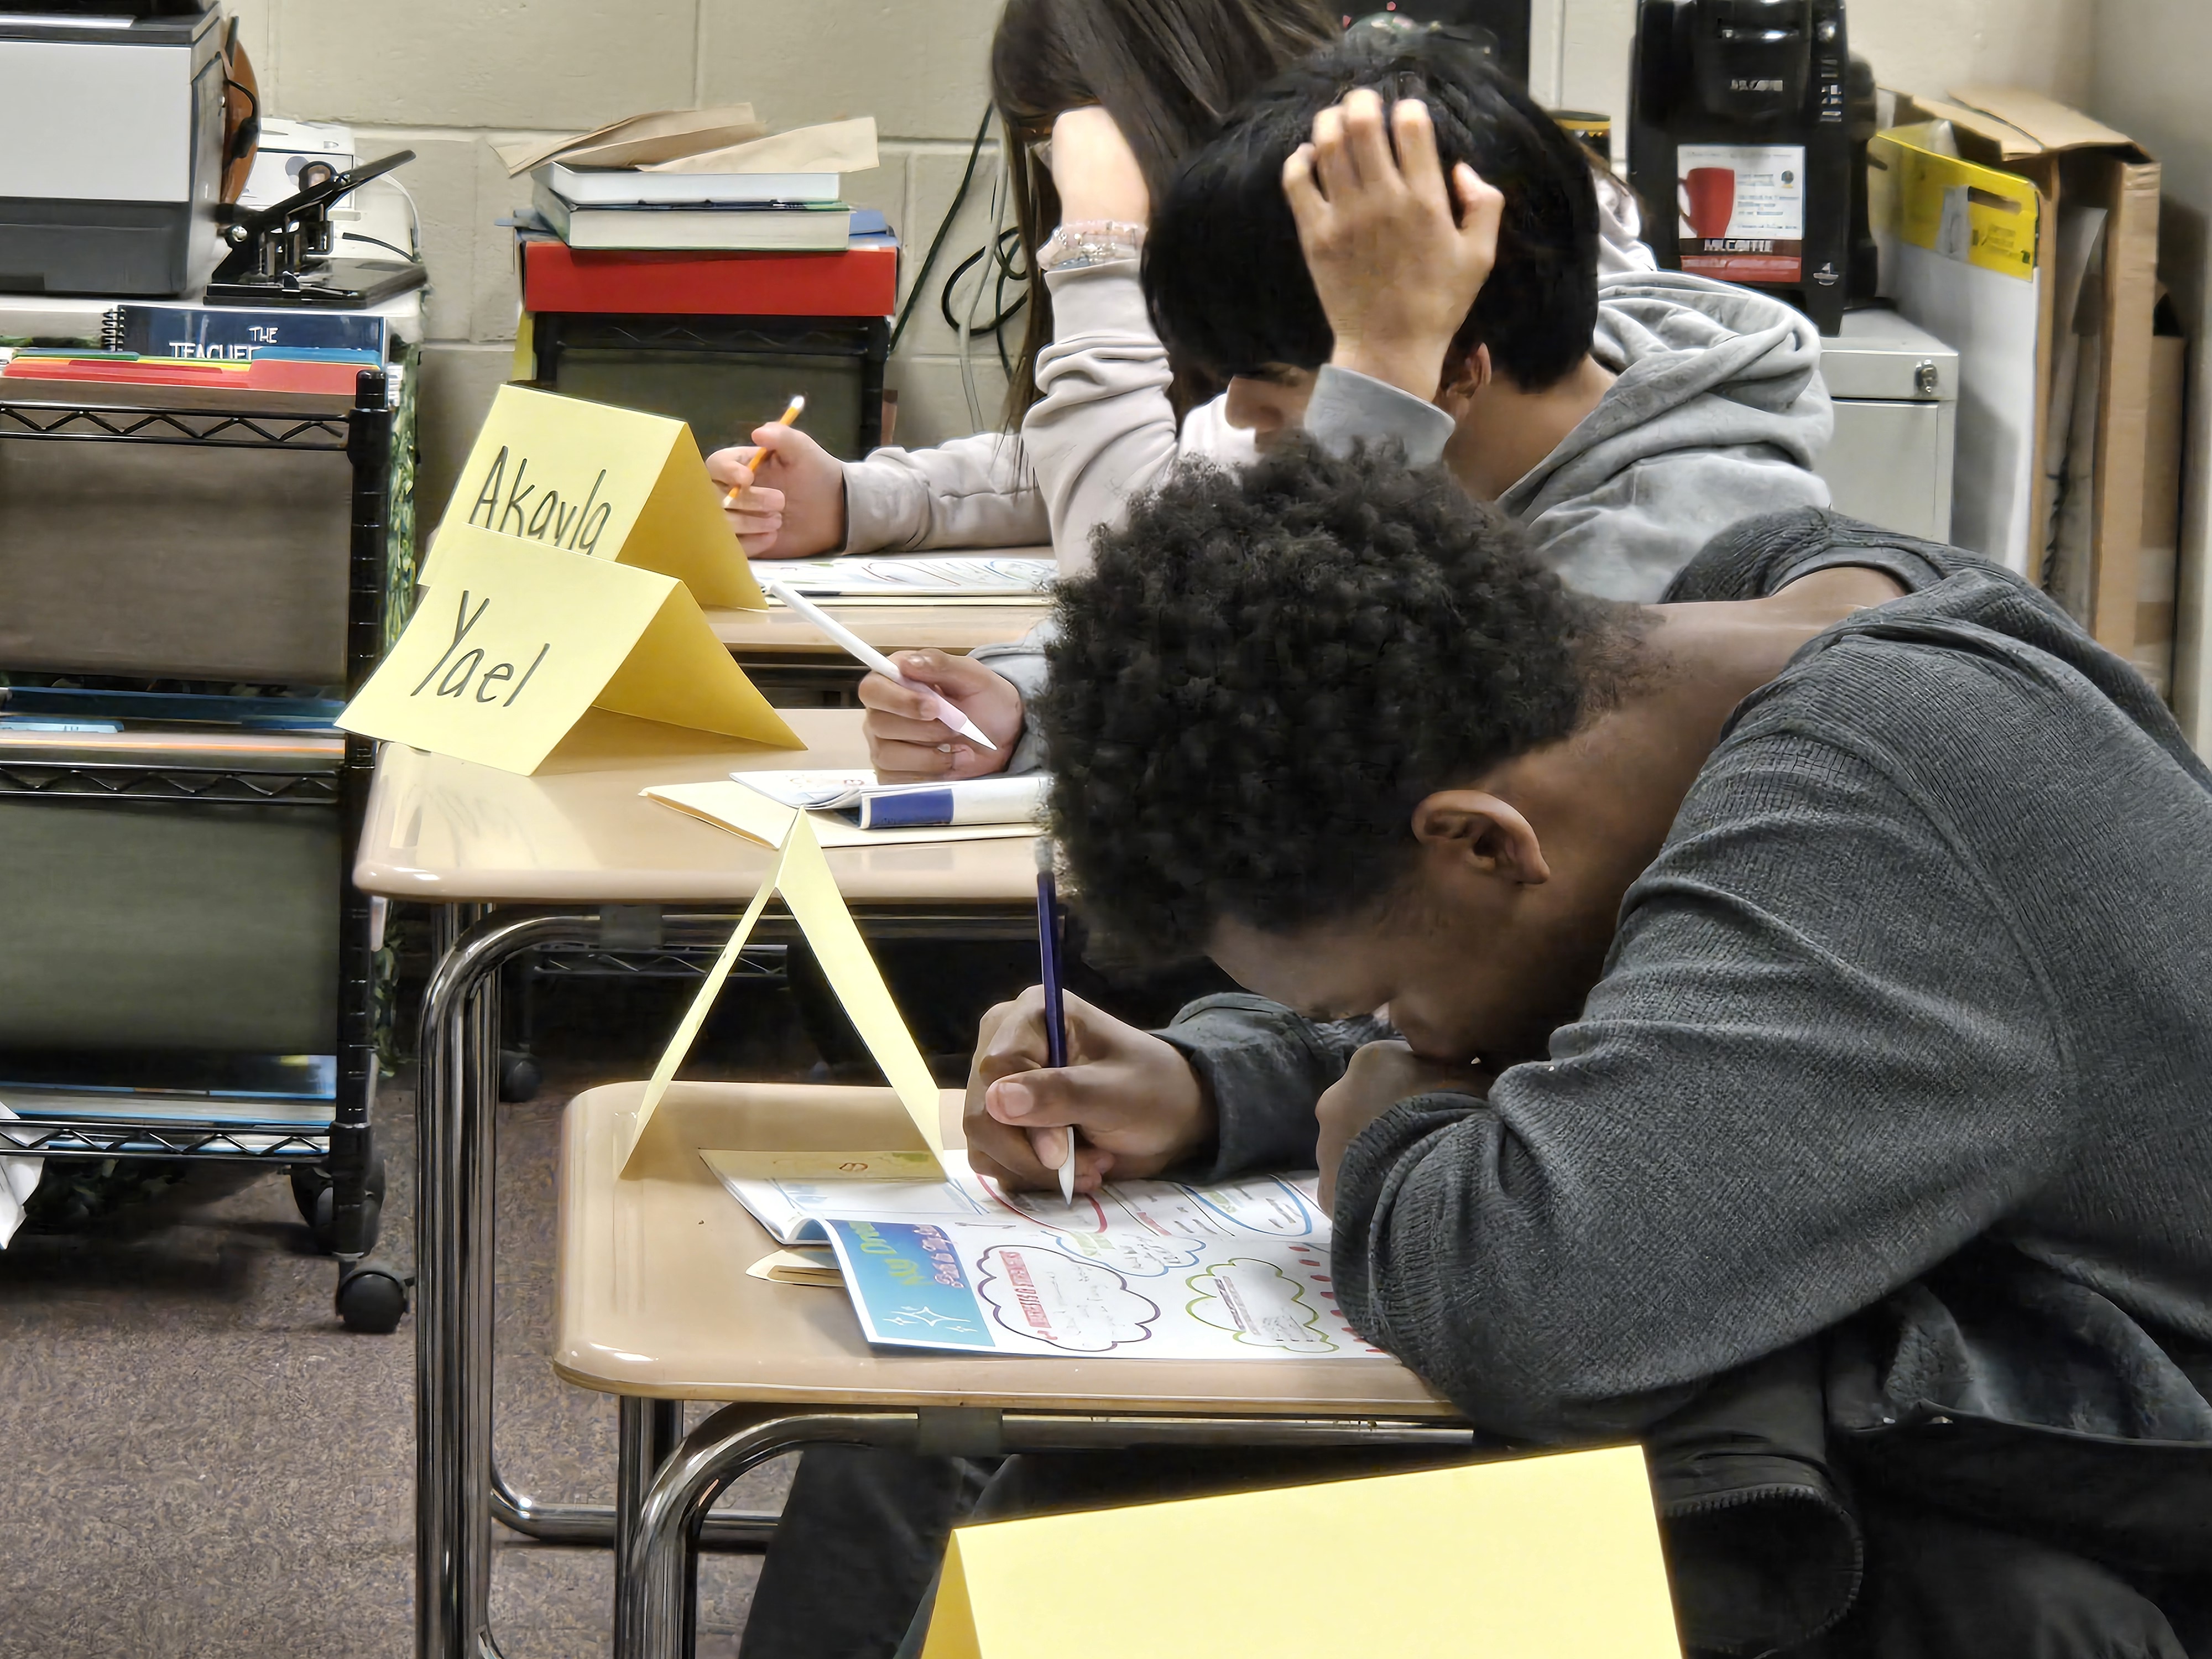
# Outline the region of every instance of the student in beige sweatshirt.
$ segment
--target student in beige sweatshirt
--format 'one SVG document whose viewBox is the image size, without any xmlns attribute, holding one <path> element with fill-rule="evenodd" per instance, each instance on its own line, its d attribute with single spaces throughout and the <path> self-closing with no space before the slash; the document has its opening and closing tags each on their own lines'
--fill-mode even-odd
<svg viewBox="0 0 2212 1659">
<path fill-rule="evenodd" d="M 1058 43 L 1036 44 L 1048 22 L 1062 34 L 1089 32 L 1094 60 L 1102 18 L 1046 20 L 1045 13 L 1099 13 L 1138 10 L 1105 0 L 1018 0 L 1007 11 L 993 58 L 996 100 L 1010 131 L 1039 135 L 1014 158 L 1018 200 L 1036 204 L 1021 216 L 1066 232 L 1040 242 L 1025 222 L 1024 250 L 1036 272 L 1030 302 L 1033 326 L 1008 401 L 1019 433 L 985 432 L 916 451 L 885 447 L 857 461 L 839 462 L 803 430 L 765 426 L 750 435 L 768 458 L 754 478 L 751 445 L 718 451 L 708 461 L 716 483 L 740 492 L 728 515 L 743 546 L 753 558 L 1054 544 L 1064 560 L 1081 560 L 1093 525 L 1115 520 L 1121 501 L 1184 457 L 1240 466 L 1254 457 L 1255 430 L 1268 422 L 1267 386 L 1250 377 L 1177 416 L 1174 366 L 1152 329 L 1138 276 L 1142 236 L 1155 193 L 1164 197 L 1176 165 L 1209 135 L 1212 123 L 1166 132 L 1141 110 L 1136 49 L 1124 66 L 1092 69 L 1099 92 L 1068 83 Z M 1258 39 L 1264 21 L 1276 46 L 1332 46 L 1336 30 L 1314 25 L 1301 4 L 1184 0 L 1198 59 L 1209 58 L 1203 21 L 1224 38 L 1241 13 L 1267 14 L 1235 32 Z M 1632 196 L 1611 173 L 1593 168 L 1601 276 L 1652 272 Z M 1219 73 L 1224 112 L 1290 60 L 1247 57 Z M 1361 28 L 1354 38 L 1404 40 L 1397 32 Z"/>
</svg>

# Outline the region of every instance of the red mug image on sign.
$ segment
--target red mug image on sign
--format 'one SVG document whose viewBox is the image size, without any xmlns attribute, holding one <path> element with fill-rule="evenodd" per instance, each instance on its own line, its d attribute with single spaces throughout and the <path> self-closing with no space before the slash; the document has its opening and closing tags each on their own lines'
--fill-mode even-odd
<svg viewBox="0 0 2212 1659">
<path fill-rule="evenodd" d="M 1702 240 L 1718 240 L 1727 236 L 1734 213 L 1736 179 L 1733 168 L 1702 166 L 1690 169 L 1684 179 L 1682 212 L 1695 236 Z"/>
</svg>

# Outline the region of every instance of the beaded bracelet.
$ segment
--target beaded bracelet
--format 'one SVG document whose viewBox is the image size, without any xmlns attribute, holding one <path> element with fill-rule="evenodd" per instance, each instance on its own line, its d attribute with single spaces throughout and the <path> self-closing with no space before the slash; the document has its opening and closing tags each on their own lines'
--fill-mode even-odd
<svg viewBox="0 0 2212 1659">
<path fill-rule="evenodd" d="M 1137 258 L 1143 241 L 1145 227 L 1137 223 L 1104 220 L 1063 222 L 1038 251 L 1036 264 L 1041 271 L 1079 269 Z"/>
</svg>

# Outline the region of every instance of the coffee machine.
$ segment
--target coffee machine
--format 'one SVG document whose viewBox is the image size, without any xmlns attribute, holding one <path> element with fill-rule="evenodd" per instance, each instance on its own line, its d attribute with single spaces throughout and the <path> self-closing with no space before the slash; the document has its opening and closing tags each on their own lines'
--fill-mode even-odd
<svg viewBox="0 0 2212 1659">
<path fill-rule="evenodd" d="M 1631 88 L 1630 181 L 1646 205 L 1645 236 L 1662 266 L 1775 292 L 1803 309 L 1825 337 L 1837 334 L 1852 283 L 1854 246 L 1853 133 L 1846 115 L 1849 58 L 1843 0 L 1639 0 Z"/>
</svg>

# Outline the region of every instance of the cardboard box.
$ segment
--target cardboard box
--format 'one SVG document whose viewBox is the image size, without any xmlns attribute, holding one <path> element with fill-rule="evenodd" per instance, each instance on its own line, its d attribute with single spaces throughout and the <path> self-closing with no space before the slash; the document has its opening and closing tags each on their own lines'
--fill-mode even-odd
<svg viewBox="0 0 2212 1659">
<path fill-rule="evenodd" d="M 2124 657 L 2133 653 L 2138 601 L 2160 201 L 2160 166 L 2125 136 L 2044 96 L 2014 88 L 1954 88 L 1948 101 L 1899 96 L 1896 121 L 1948 120 L 1962 159 L 2020 176 L 2033 185 L 2040 200 L 2036 264 L 2045 274 L 2057 271 L 2063 207 L 2085 204 L 2105 210 L 2095 374 L 2096 430 L 2091 483 L 2090 567 L 2084 587 L 2082 621 L 2099 641 Z M 2074 319 L 2058 318 L 2058 283 L 2043 283 L 2038 332 L 2033 478 L 2045 475 L 2057 331 Z M 2039 491 L 2030 509 L 2029 549 L 2037 556 L 2050 544 L 2051 503 Z"/>
</svg>

